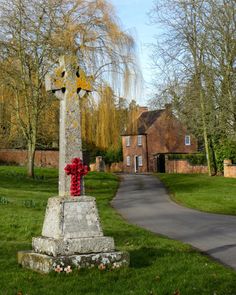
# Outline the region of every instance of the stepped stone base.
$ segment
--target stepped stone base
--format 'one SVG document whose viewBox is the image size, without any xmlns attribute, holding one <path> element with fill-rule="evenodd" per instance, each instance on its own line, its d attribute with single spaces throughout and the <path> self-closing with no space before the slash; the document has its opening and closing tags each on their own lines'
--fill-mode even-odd
<svg viewBox="0 0 236 295">
<path fill-rule="evenodd" d="M 42 236 L 33 238 L 32 243 L 33 251 L 22 251 L 18 252 L 18 263 L 27 268 L 43 273 L 47 273 L 51 271 L 58 271 L 63 270 L 69 266 L 75 269 L 97 267 L 102 269 L 123 267 L 129 265 L 129 254 L 125 252 L 116 252 L 113 238 L 104 236 L 100 222 L 95 200 L 95 198 L 88 196 L 82 196 L 73 198 L 69 197 L 55 197 L 48 200 L 42 232 Z"/>
<path fill-rule="evenodd" d="M 19 251 L 18 254 L 18 263 L 22 265 L 22 267 L 28 268 L 41 273 L 48 273 L 55 270 L 58 265 L 62 267 L 63 271 L 67 266 L 71 266 L 72 271 L 78 270 L 82 268 L 89 268 L 96 267 L 100 269 L 113 268 L 125 267 L 129 266 L 129 254 L 126 252 L 116 252 L 98 253 L 75 255 L 71 255 L 54 257 L 52 256 L 36 253 L 32 251 Z"/>
<path fill-rule="evenodd" d="M 113 238 L 109 237 L 78 238 L 76 239 L 56 239 L 44 237 L 37 237 L 32 239 L 32 244 L 33 250 L 37 253 L 49 255 L 56 257 L 56 256 L 69 255 L 77 254 L 94 253 L 107 252 L 114 251 L 115 247 Z"/>
</svg>

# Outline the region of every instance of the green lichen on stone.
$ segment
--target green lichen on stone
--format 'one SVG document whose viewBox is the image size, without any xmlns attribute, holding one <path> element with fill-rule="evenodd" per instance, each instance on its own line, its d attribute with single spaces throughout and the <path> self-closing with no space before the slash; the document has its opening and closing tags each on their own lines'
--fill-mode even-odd
<svg viewBox="0 0 236 295">
<path fill-rule="evenodd" d="M 126 252 L 118 252 L 104 253 L 77 255 L 65 256 L 55 257 L 34 253 L 31 251 L 22 251 L 18 253 L 18 263 L 22 265 L 23 267 L 28 268 L 41 273 L 48 273 L 55 270 L 58 265 L 65 267 L 70 266 L 77 269 L 86 268 L 91 269 L 89 268 L 97 267 L 103 269 L 108 269 L 124 267 L 129 267 L 129 254 Z"/>
</svg>

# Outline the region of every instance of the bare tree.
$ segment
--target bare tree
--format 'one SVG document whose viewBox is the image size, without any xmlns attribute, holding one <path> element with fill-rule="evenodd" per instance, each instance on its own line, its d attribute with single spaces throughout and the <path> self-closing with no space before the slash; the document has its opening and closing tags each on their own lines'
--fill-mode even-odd
<svg viewBox="0 0 236 295">
<path fill-rule="evenodd" d="M 134 42 L 132 38 L 121 30 L 113 12 L 112 6 L 105 1 L 67 0 L 30 0 L 0 0 L 0 42 L 1 82 L 13 89 L 13 95 L 11 103 L 21 131 L 27 142 L 28 150 L 28 176 L 34 176 L 34 158 L 38 132 L 38 124 L 40 116 L 48 104 L 48 97 L 44 90 L 44 76 L 56 61 L 59 54 L 77 54 L 82 66 L 86 68 L 88 73 L 93 75 L 99 85 L 106 80 L 114 87 L 122 87 L 126 91 L 131 81 L 130 77 L 136 72 L 135 61 Z"/>
<path fill-rule="evenodd" d="M 226 121 L 228 125 L 234 124 L 235 86 L 235 44 L 235 16 L 236 6 L 235 1 L 191 0 L 186 1 L 174 0 L 170 1 L 160 1 L 156 2 L 155 7 L 151 16 L 154 24 L 165 25 L 165 30 L 160 40 L 154 46 L 154 54 L 153 58 L 157 66 L 161 61 L 162 71 L 167 82 L 165 89 L 176 108 L 181 118 L 185 118 L 188 125 L 191 120 L 195 128 L 195 134 L 200 132 L 204 141 L 205 150 L 208 163 L 208 169 L 210 176 L 213 172 L 212 167 L 215 158 L 213 140 L 217 136 L 226 136 L 222 134 Z"/>
<path fill-rule="evenodd" d="M 2 81 L 9 87 L 11 87 L 13 96 L 11 103 L 21 131 L 27 143 L 28 151 L 28 175 L 34 177 L 34 159 L 37 136 L 38 121 L 41 113 L 47 104 L 47 98 L 44 90 L 44 77 L 48 69 L 49 64 L 49 56 L 52 57 L 52 49 L 48 44 L 48 40 L 50 40 L 53 28 L 51 20 L 55 15 L 53 4 L 42 1 L 32 1 L 19 0 L 15 1 L 0 1 L 1 25 L 1 59 Z"/>
</svg>

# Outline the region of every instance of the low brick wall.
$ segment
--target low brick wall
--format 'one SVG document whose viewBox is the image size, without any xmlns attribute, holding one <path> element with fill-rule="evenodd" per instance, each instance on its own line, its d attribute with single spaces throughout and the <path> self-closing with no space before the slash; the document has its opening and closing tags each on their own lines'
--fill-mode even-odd
<svg viewBox="0 0 236 295">
<path fill-rule="evenodd" d="M 15 163 L 21 166 L 25 166 L 27 162 L 27 150 L 6 149 L 0 149 L 0 162 L 5 163 Z M 59 159 L 59 152 L 57 151 L 42 151 L 38 150 L 35 154 L 35 166 L 38 167 L 52 167 L 56 168 L 58 167 Z"/>
<path fill-rule="evenodd" d="M 181 173 L 185 174 L 200 173 L 207 173 L 208 171 L 208 170 L 207 166 L 201 165 L 192 165 L 186 160 L 167 160 L 166 159 L 165 166 L 166 173 Z"/>
<path fill-rule="evenodd" d="M 224 177 L 232 178 L 236 178 L 236 165 L 232 164 L 232 161 L 230 160 L 224 160 Z"/>
<path fill-rule="evenodd" d="M 113 163 L 109 166 L 110 165 L 105 165 L 105 172 L 112 172 L 110 173 L 119 172 L 123 172 L 123 162 L 118 162 L 120 163 Z M 97 167 L 96 163 L 93 163 L 89 165 L 90 169 L 90 171 L 97 171 Z"/>
<path fill-rule="evenodd" d="M 112 163 L 110 167 L 110 172 L 123 172 L 123 162 L 118 162 L 120 163 Z"/>
</svg>

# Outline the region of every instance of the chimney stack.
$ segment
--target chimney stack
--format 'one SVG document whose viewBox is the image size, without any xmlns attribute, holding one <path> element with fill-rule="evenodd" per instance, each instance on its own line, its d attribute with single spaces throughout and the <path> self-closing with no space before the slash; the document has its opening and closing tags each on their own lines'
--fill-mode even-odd
<svg viewBox="0 0 236 295">
<path fill-rule="evenodd" d="M 138 106 L 138 116 L 139 118 L 141 114 L 148 111 L 148 107 L 146 106 Z"/>
</svg>

